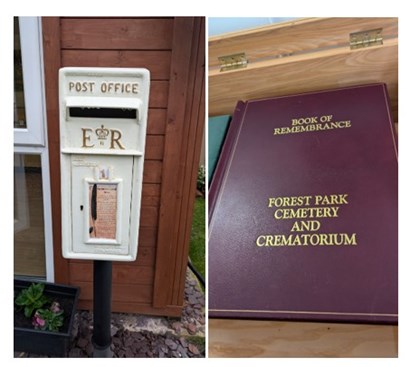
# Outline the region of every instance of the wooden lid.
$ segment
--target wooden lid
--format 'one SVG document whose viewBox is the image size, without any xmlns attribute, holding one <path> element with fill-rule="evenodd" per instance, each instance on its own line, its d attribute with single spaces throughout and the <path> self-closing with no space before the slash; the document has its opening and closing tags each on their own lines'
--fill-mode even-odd
<svg viewBox="0 0 410 367">
<path fill-rule="evenodd" d="M 377 82 L 387 83 L 394 118 L 397 122 L 398 58 L 398 18 L 305 18 L 245 31 L 231 33 L 209 38 L 209 115 L 232 114 L 236 101 L 283 95 Z M 246 68 L 220 72 L 219 57 L 244 52 L 247 60 Z M 351 49 L 351 35 L 363 31 L 363 47 Z M 366 40 L 374 36 L 368 31 L 380 30 L 381 44 L 370 45 Z"/>
</svg>

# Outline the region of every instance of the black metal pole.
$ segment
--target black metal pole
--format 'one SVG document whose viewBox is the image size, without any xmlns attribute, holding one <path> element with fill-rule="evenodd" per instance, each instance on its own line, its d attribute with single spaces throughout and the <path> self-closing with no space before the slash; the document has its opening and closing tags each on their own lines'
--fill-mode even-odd
<svg viewBox="0 0 410 367">
<path fill-rule="evenodd" d="M 94 260 L 93 298 L 93 305 L 94 321 L 92 342 L 94 347 L 93 357 L 101 358 L 108 357 L 112 357 L 112 353 L 110 348 L 111 344 L 111 308 L 112 286 L 112 261 L 106 261 Z"/>
</svg>

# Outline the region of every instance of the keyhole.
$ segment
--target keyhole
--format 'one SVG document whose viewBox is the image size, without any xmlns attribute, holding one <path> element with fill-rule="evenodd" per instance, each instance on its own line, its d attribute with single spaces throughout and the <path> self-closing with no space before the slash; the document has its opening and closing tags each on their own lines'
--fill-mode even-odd
<svg viewBox="0 0 410 367">
<path fill-rule="evenodd" d="M 80 205 L 80 210 L 83 211 L 83 205 Z"/>
</svg>

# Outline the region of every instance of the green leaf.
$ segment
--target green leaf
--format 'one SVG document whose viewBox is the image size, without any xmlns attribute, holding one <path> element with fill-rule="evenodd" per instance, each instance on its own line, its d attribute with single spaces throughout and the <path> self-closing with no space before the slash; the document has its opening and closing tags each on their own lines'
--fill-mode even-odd
<svg viewBox="0 0 410 367">
<path fill-rule="evenodd" d="M 59 331 L 60 327 L 63 326 L 64 317 L 63 315 L 64 311 L 63 310 L 57 313 L 53 313 L 51 310 L 47 309 L 39 309 L 37 311 L 41 317 L 45 320 L 45 326 L 41 329 L 44 330 L 55 331 Z"/>
<path fill-rule="evenodd" d="M 23 289 L 17 296 L 15 300 L 15 304 L 19 306 L 25 306 L 24 311 L 25 316 L 29 318 L 32 316 L 34 310 L 43 306 L 50 301 L 43 293 L 44 292 L 45 284 L 41 283 L 32 283 L 27 289 Z"/>
</svg>

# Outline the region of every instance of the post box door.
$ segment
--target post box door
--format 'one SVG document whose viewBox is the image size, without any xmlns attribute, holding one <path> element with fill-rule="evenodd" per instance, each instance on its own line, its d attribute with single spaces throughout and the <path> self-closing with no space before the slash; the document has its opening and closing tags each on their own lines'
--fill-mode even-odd
<svg viewBox="0 0 410 367">
<path fill-rule="evenodd" d="M 73 220 L 72 233 L 74 246 L 79 247 L 72 249 L 76 252 L 93 253 L 99 252 L 104 253 L 104 249 L 110 246 L 110 252 L 122 255 L 128 255 L 129 239 L 130 208 L 132 187 L 133 157 L 110 157 L 91 155 L 72 155 L 71 160 L 72 180 L 71 184 L 72 192 L 72 200 L 71 207 Z"/>
</svg>

